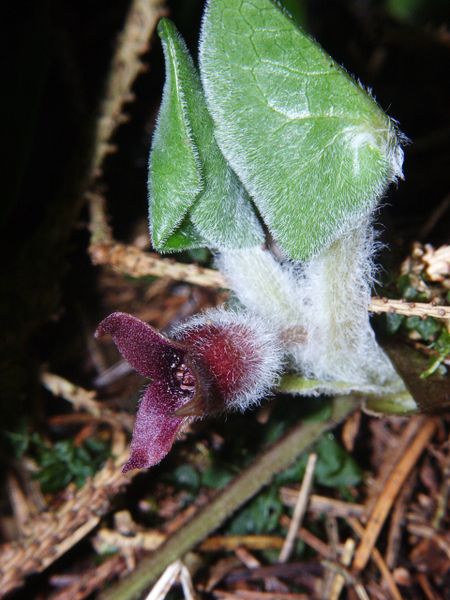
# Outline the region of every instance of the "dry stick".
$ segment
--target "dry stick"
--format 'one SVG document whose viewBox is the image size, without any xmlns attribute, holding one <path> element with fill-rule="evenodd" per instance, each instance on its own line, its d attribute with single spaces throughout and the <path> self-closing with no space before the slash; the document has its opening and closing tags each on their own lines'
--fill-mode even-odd
<svg viewBox="0 0 450 600">
<path fill-rule="evenodd" d="M 330 593 L 328 597 L 329 600 L 338 600 L 341 593 L 345 584 L 345 579 L 342 574 L 336 573 L 334 578 L 331 584 L 331 589 Z M 355 547 L 355 542 L 352 538 L 348 538 L 344 545 L 344 550 L 342 554 L 341 560 L 341 564 L 346 567 L 350 565 L 353 555 Z"/>
<path fill-rule="evenodd" d="M 323 560 L 322 562 L 323 566 L 332 570 L 343 577 L 347 584 L 352 586 L 356 594 L 360 600 L 370 600 L 369 596 L 363 586 L 351 572 L 343 565 L 334 561 L 328 560 Z"/>
<path fill-rule="evenodd" d="M 338 517 L 344 517 L 353 516 L 361 518 L 365 516 L 366 508 L 363 504 L 351 503 L 323 496 L 311 494 L 308 507 L 308 511 L 314 513 L 323 513 Z M 295 506 L 298 491 L 288 487 L 282 487 L 280 490 L 280 497 L 282 502 L 288 506 Z"/>
<path fill-rule="evenodd" d="M 372 298 L 369 308 L 369 312 L 382 313 L 388 313 L 409 316 L 418 316 L 422 318 L 431 317 L 439 319 L 450 319 L 450 306 L 443 306 L 435 305 L 432 303 L 424 303 L 408 302 L 404 300 L 396 300 L 384 298 Z"/>
<path fill-rule="evenodd" d="M 297 534 L 297 537 L 313 549 L 320 555 L 326 558 L 332 559 L 332 552 L 329 546 L 319 538 L 303 527 L 299 527 Z M 283 514 L 280 518 L 279 522 L 282 527 L 289 528 L 291 520 L 288 516 Z"/>
<path fill-rule="evenodd" d="M 337 560 L 340 543 L 338 527 L 336 516 L 326 515 L 325 520 L 325 525 L 327 537 L 330 547 L 332 560 Z M 330 571 L 326 571 L 322 584 L 322 598 L 331 600 L 331 594 L 333 587 L 340 587 L 334 582 L 341 581 L 342 577 L 341 576 Z M 351 553 L 350 557 L 347 561 L 348 551 L 344 547 L 341 552 L 342 553 L 341 562 L 344 566 L 349 566 L 353 557 L 354 547 Z M 345 583 L 343 579 L 341 589 Z M 335 599 L 336 600 L 340 593 L 340 590 Z"/>
<path fill-rule="evenodd" d="M 128 415 L 122 416 L 104 406 L 96 400 L 97 396 L 95 391 L 90 391 L 76 385 L 62 377 L 48 372 L 41 373 L 40 379 L 45 388 L 57 397 L 61 397 L 72 404 L 76 410 L 83 410 L 96 418 L 100 418 L 111 425 L 120 429 L 131 430 L 132 428 Z"/>
<path fill-rule="evenodd" d="M 158 20 L 166 14 L 165 0 L 132 0 L 127 15 L 123 28 L 117 40 L 115 51 L 111 63 L 103 100 L 101 104 L 96 125 L 95 142 L 88 181 L 88 186 L 92 189 L 86 194 L 90 207 L 91 243 L 112 243 L 112 233 L 107 223 L 105 207 L 101 205 L 103 200 L 99 201 L 100 195 L 94 188 L 99 177 L 105 157 L 114 149 L 110 143 L 111 138 L 119 125 L 128 119 L 123 112 L 124 106 L 134 99 L 131 89 L 138 75 L 146 69 L 139 58 L 149 50 L 149 41 L 156 27 Z"/>
<path fill-rule="evenodd" d="M 84 410 L 94 416 L 99 417 L 101 413 L 102 409 L 101 405 L 96 401 L 96 392 L 87 390 L 70 382 L 64 378 L 49 372 L 45 372 L 40 375 L 40 380 L 44 387 L 55 396 L 63 398 L 72 404 L 76 410 Z"/>
<path fill-rule="evenodd" d="M 431 527 L 427 525 L 409 523 L 407 527 L 409 533 L 421 537 L 434 541 L 437 546 L 445 553 L 450 562 L 450 544 L 445 537 L 441 535 Z"/>
<path fill-rule="evenodd" d="M 280 536 L 258 535 L 225 535 L 223 536 L 214 536 L 210 537 L 201 543 L 199 550 L 206 552 L 211 552 L 235 550 L 240 547 L 245 547 L 251 550 L 281 549 L 285 540 Z"/>
<path fill-rule="evenodd" d="M 100 116 L 97 122 L 96 143 L 92 165 L 92 180 L 97 177 L 102 164 L 106 156 L 111 150 L 109 142 L 115 130 L 127 118 L 123 116 L 123 106 L 134 98 L 131 92 L 132 85 L 140 73 L 145 69 L 140 60 L 140 56 L 149 50 L 149 41 L 155 29 L 157 22 L 166 13 L 163 0 L 133 0 L 129 9 L 123 29 L 117 41 L 115 53 L 112 60 L 104 97 L 100 110 Z"/>
<path fill-rule="evenodd" d="M 354 410 L 356 403 L 352 396 L 334 398 L 333 404 L 332 417 L 329 421 L 318 423 L 306 423 L 297 425 L 282 439 L 263 453 L 226 488 L 206 506 L 199 510 L 187 524 L 173 534 L 158 550 L 154 555 L 144 560 L 132 575 L 126 578 L 103 596 L 104 600 L 122 600 L 134 598 L 153 582 L 167 566 L 182 556 L 217 528 L 243 504 L 257 493 L 261 488 L 269 483 L 275 474 L 286 468 L 325 432 L 333 427 Z"/>
<path fill-rule="evenodd" d="M 193 264 L 185 264 L 177 262 L 172 259 L 161 258 L 156 254 L 145 252 L 134 246 L 117 243 L 111 244 L 93 244 L 90 248 L 91 259 L 94 264 L 111 266 L 117 272 L 135 277 L 142 277 L 150 275 L 160 277 L 168 277 L 172 279 L 215 289 L 228 287 L 221 273 L 212 269 L 203 268 Z"/>
<path fill-rule="evenodd" d="M 279 562 L 283 563 L 287 562 L 293 550 L 298 531 L 306 511 L 308 500 L 313 482 L 314 471 L 317 460 L 317 454 L 313 453 L 309 455 L 305 472 L 300 491 L 299 491 L 296 504 L 294 510 L 293 515 L 284 544 L 279 557 Z"/>
<path fill-rule="evenodd" d="M 185 599 L 186 600 L 196 600 L 196 595 L 193 583 L 191 574 L 187 566 L 182 563 L 182 565 L 179 577 Z"/>
<path fill-rule="evenodd" d="M 377 540 L 392 505 L 407 477 L 416 464 L 421 454 L 434 434 L 436 429 L 436 421 L 429 419 L 424 422 L 422 427 L 403 456 L 391 472 L 382 491 L 377 500 L 368 521 L 365 531 L 355 555 L 353 566 L 354 570 L 358 572 L 365 568 L 371 552 Z"/>
<path fill-rule="evenodd" d="M 41 572 L 92 531 L 98 524 L 101 518 L 110 508 L 110 500 L 131 478 L 121 473 L 119 467 L 126 460 L 128 451 L 117 458 L 115 462 L 110 461 L 68 501 L 57 511 L 47 511 L 32 519 L 27 525 L 28 535 L 17 541 L 0 546 L 0 597 L 22 584 L 25 577 L 30 574 Z"/>
<path fill-rule="evenodd" d="M 90 248 L 90 254 L 93 263 L 99 265 L 107 265 L 113 268 L 117 272 L 135 277 L 142 277 L 150 275 L 160 277 L 166 277 L 192 284 L 213 288 L 228 288 L 227 282 L 221 273 L 212 269 L 203 268 L 193 264 L 183 264 L 170 259 L 161 258 L 157 255 L 145 252 L 134 246 L 119 243 L 114 241 L 105 240 L 101 243 L 93 243 Z M 401 300 L 393 300 L 385 298 L 373 298 L 368 308 L 369 312 L 382 313 L 393 313 L 401 315 L 425 317 L 429 316 L 439 319 L 450 319 L 450 307 L 423 303 L 414 303 Z M 97 215 L 97 221 L 102 222 Z M 95 210 L 99 209 L 97 204 Z"/>
<path fill-rule="evenodd" d="M 404 524 L 406 511 L 406 507 L 412 494 L 416 481 L 416 475 L 414 472 L 407 480 L 402 488 L 396 501 L 391 514 L 388 534 L 385 555 L 385 561 L 388 568 L 393 569 L 397 562 L 397 557 L 401 547 L 402 528 Z"/>
<path fill-rule="evenodd" d="M 158 580 L 148 595 L 147 594 L 146 600 L 163 600 L 171 588 L 178 578 L 181 571 L 182 566 L 182 562 L 178 560 L 168 566 Z"/>
<path fill-rule="evenodd" d="M 371 552 L 371 556 L 374 562 L 385 581 L 393 600 L 402 600 L 402 597 L 392 574 L 386 564 L 380 552 L 374 547 Z M 357 519 L 353 518 L 348 518 L 347 523 L 361 539 L 366 531 L 364 529 Z"/>
</svg>

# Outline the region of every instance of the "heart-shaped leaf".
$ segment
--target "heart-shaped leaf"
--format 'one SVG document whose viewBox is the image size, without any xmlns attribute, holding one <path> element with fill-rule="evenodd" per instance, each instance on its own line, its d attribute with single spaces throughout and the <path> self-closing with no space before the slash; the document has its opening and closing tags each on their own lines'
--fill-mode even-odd
<svg viewBox="0 0 450 600">
<path fill-rule="evenodd" d="M 398 143 L 395 127 L 371 97 L 271 0 L 210 0 L 204 17 L 200 51 L 200 68 L 206 99 L 216 127 L 216 138 L 223 153 L 253 199 L 275 239 L 290 258 L 306 260 L 355 227 L 373 208 L 389 181 L 401 175 L 402 153 Z"/>
</svg>

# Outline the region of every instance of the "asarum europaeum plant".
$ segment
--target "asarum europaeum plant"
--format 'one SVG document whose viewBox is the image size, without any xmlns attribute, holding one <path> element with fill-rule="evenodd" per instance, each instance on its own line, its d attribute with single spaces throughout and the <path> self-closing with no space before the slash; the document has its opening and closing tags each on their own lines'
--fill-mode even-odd
<svg viewBox="0 0 450 600">
<path fill-rule="evenodd" d="M 160 111 L 153 138 L 149 166 L 150 230 L 153 246 L 162 253 L 207 246 L 217 253 L 217 264 L 227 278 L 235 298 L 235 311 L 220 309 L 195 317 L 176 330 L 171 340 L 128 314 L 115 313 L 100 324 L 97 335 L 110 333 L 122 354 L 136 370 L 152 379 L 139 406 L 127 469 L 156 465 L 168 451 L 186 419 L 224 410 L 249 407 L 276 386 L 282 372 L 296 375 L 288 390 L 297 395 L 354 391 L 384 397 L 384 407 L 391 402 L 397 412 L 410 412 L 417 407 L 382 349 L 378 346 L 369 322 L 368 309 L 374 275 L 373 257 L 376 246 L 371 216 L 388 185 L 402 175 L 402 135 L 370 95 L 341 68 L 273 0 L 211 0 L 206 4 L 200 40 L 199 72 L 195 66 L 182 39 L 169 19 L 162 19 L 158 27 L 165 55 L 166 77 Z"/>
</svg>

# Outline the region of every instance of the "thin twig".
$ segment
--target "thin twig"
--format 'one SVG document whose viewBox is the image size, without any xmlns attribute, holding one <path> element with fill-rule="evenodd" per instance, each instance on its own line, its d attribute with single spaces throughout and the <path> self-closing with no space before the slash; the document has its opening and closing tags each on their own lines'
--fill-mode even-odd
<svg viewBox="0 0 450 600">
<path fill-rule="evenodd" d="M 397 558 L 401 545 L 402 527 L 405 519 L 406 507 L 412 493 L 416 480 L 416 476 L 414 473 L 405 483 L 396 501 L 391 514 L 385 555 L 385 560 L 388 567 L 389 568 L 393 569 L 397 562 Z"/>
<path fill-rule="evenodd" d="M 178 560 L 166 567 L 166 568 L 146 598 L 146 600 L 164 600 L 165 597 L 178 578 L 181 571 L 182 565 L 181 561 Z"/>
<path fill-rule="evenodd" d="M 117 272 L 134 277 L 142 277 L 149 276 L 166 277 L 192 284 L 213 288 L 228 288 L 227 281 L 220 272 L 190 264 L 179 263 L 171 259 L 164 259 L 155 254 L 145 252 L 134 246 L 115 242 L 109 243 L 95 243 L 91 245 L 90 252 L 91 258 L 94 264 L 111 266 Z M 384 298 L 372 298 L 367 311 L 377 313 L 394 313 L 408 316 L 433 317 L 439 319 L 450 319 L 450 306 L 436 306 L 431 303 L 414 303 L 401 300 L 395 300 Z"/>
<path fill-rule="evenodd" d="M 339 573 L 336 573 L 334 579 L 332 580 L 330 592 L 329 596 L 325 596 L 330 600 L 338 600 L 341 593 L 345 584 L 345 579 L 343 575 Z M 352 538 L 348 538 L 344 545 L 344 549 L 343 553 L 341 557 L 341 563 L 344 567 L 348 567 L 352 561 L 353 555 L 355 548 L 355 542 Z"/>
<path fill-rule="evenodd" d="M 226 535 L 222 536 L 213 536 L 203 541 L 199 547 L 199 550 L 206 552 L 213 552 L 234 550 L 240 547 L 245 547 L 251 550 L 281 549 L 284 542 L 284 538 L 280 536 L 258 535 Z"/>
<path fill-rule="evenodd" d="M 357 595 L 360 600 L 370 600 L 369 596 L 363 586 L 349 570 L 341 564 L 330 560 L 323 560 L 322 563 L 325 567 L 330 569 L 334 571 L 338 574 L 342 576 L 346 583 L 353 587 Z"/>
<path fill-rule="evenodd" d="M 88 390 L 71 382 L 60 376 L 49 372 L 45 372 L 41 374 L 41 382 L 47 390 L 57 397 L 60 397 L 71 403 L 76 410 L 83 410 L 96 418 L 106 422 L 113 426 L 130 431 L 132 430 L 132 422 L 129 415 L 120 415 L 109 409 L 98 402 L 96 392 Z"/>
<path fill-rule="evenodd" d="M 438 319 L 450 319 L 450 306 L 445 306 L 435 305 L 432 303 L 427 303 L 409 302 L 405 300 L 396 300 L 384 298 L 380 298 L 374 297 L 371 301 L 369 308 L 369 312 L 380 313 L 388 313 L 409 316 L 417 316 L 423 318 L 432 317 Z"/>
<path fill-rule="evenodd" d="M 331 560 L 338 560 L 340 543 L 338 526 L 336 517 L 329 515 L 325 515 L 325 526 L 331 553 Z M 336 580 L 340 580 L 341 576 L 335 574 L 331 571 L 326 571 L 323 581 L 322 590 L 322 598 L 328 600 L 329 600 Z M 353 549 L 349 563 L 344 561 L 344 556 L 346 556 L 346 551 L 345 546 L 342 550 L 341 563 L 345 566 L 349 566 L 351 559 L 353 556 Z M 342 579 L 342 587 L 346 583 Z"/>
<path fill-rule="evenodd" d="M 393 600 L 402 600 L 402 597 L 399 591 L 393 576 L 386 564 L 381 554 L 374 546 L 371 551 L 371 556 L 385 582 Z M 347 521 L 348 524 L 358 536 L 360 539 L 366 534 L 364 529 L 357 519 L 353 518 L 349 518 Z"/>
<path fill-rule="evenodd" d="M 94 264 L 111 266 L 117 272 L 134 277 L 144 277 L 150 275 L 160 277 L 168 277 L 174 280 L 216 289 L 226 287 L 224 278 L 218 271 L 201 267 L 194 264 L 186 264 L 177 262 L 172 259 L 164 259 L 155 254 L 145 252 L 134 246 L 117 243 L 111 244 L 95 244 L 90 247 L 91 260 Z"/>
<path fill-rule="evenodd" d="M 354 516 L 360 518 L 364 517 L 366 512 L 366 507 L 362 504 L 352 503 L 323 496 L 312 494 L 309 500 L 308 511 L 314 513 L 323 513 L 338 517 L 343 517 Z M 298 490 L 286 487 L 282 487 L 280 490 L 281 501 L 288 506 L 295 506 Z"/>
<path fill-rule="evenodd" d="M 436 421 L 429 419 L 424 421 L 423 425 L 407 450 L 401 459 L 395 466 L 388 478 L 384 488 L 378 497 L 368 521 L 365 531 L 355 555 L 353 566 L 354 570 L 358 572 L 365 568 L 371 552 L 377 540 L 384 523 L 393 503 L 406 479 L 411 471 L 416 465 L 421 454 L 434 434 L 436 429 Z"/>
<path fill-rule="evenodd" d="M 157 21 L 166 14 L 163 0 L 133 0 L 129 9 L 124 26 L 117 41 L 116 48 L 112 61 L 103 101 L 100 110 L 100 116 L 97 123 L 96 143 L 92 165 L 92 178 L 96 178 L 106 155 L 111 151 L 110 141 L 114 132 L 119 125 L 127 119 L 123 114 L 124 105 L 134 99 L 131 91 L 133 83 L 139 74 L 145 69 L 139 57 L 149 50 L 149 41 L 155 29 Z"/>
<path fill-rule="evenodd" d="M 332 559 L 332 552 L 330 547 L 323 541 L 304 527 L 300 527 L 297 532 L 297 537 L 317 552 L 321 556 L 328 559 Z M 282 515 L 280 518 L 280 525 L 283 527 L 289 528 L 291 521 L 287 515 Z"/>
<path fill-rule="evenodd" d="M 444 552 L 450 561 L 450 543 L 441 535 L 431 527 L 426 525 L 420 524 L 409 523 L 407 527 L 409 533 L 413 534 L 420 537 L 434 541 L 437 546 Z"/>
<path fill-rule="evenodd" d="M 186 600 L 195 600 L 196 596 L 192 579 L 191 574 L 187 566 L 182 563 L 181 571 L 180 572 L 179 577 L 185 599 Z"/>
<path fill-rule="evenodd" d="M 155 555 L 143 560 L 134 573 L 105 594 L 102 598 L 110 600 L 123 600 L 132 598 L 139 594 L 155 580 L 167 566 L 182 556 L 218 527 L 245 502 L 252 497 L 264 486 L 268 484 L 276 473 L 284 469 L 323 434 L 347 416 L 355 407 L 353 396 L 335 398 L 333 402 L 333 415 L 330 421 L 319 423 L 305 423 L 298 425 L 282 439 L 263 453 L 226 488 L 207 505 L 200 510 L 187 524 L 176 531 L 158 550 Z"/>
<path fill-rule="evenodd" d="M 314 471 L 317 460 L 317 454 L 311 453 L 308 458 L 306 469 L 295 507 L 294 508 L 293 516 L 289 527 L 285 542 L 279 556 L 279 562 L 287 562 L 293 550 L 297 534 L 306 511 L 308 500 L 313 482 Z"/>
<path fill-rule="evenodd" d="M 114 461 L 110 460 L 98 473 L 79 490 L 60 508 L 56 511 L 49 510 L 33 518 L 27 525 L 27 535 L 17 541 L 0 546 L 0 596 L 22 585 L 25 577 L 33 573 L 40 573 L 87 535 L 97 526 L 101 518 L 110 508 L 110 501 L 119 490 L 131 480 L 130 476 L 123 475 L 118 467 L 127 459 L 128 452 L 125 452 Z"/>
</svg>

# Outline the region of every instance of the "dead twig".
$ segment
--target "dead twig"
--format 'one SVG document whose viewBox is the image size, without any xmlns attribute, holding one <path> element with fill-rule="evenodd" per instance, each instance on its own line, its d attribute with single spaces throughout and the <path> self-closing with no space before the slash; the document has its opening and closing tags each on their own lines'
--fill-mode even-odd
<svg viewBox="0 0 450 600">
<path fill-rule="evenodd" d="M 134 246 L 114 242 L 110 244 L 92 244 L 89 250 L 92 262 L 97 265 L 108 265 L 121 274 L 137 277 L 154 276 L 168 278 L 215 289 L 228 287 L 223 277 L 218 271 L 201 267 L 194 264 L 186 264 L 177 262 L 172 259 L 164 259 L 155 254 L 145 252 Z"/>
<path fill-rule="evenodd" d="M 332 558 L 332 553 L 331 549 L 327 544 L 304 527 L 300 527 L 297 532 L 297 537 L 313 549 L 320 555 L 325 558 L 330 559 Z M 291 521 L 287 515 L 282 515 L 280 518 L 280 524 L 284 527 L 289 528 Z"/>
<path fill-rule="evenodd" d="M 114 55 L 111 64 L 104 97 L 99 112 L 100 116 L 97 122 L 96 141 L 92 163 L 92 179 L 98 177 L 99 171 L 106 155 L 111 151 L 110 141 L 116 128 L 127 119 L 123 114 L 124 105 L 134 99 L 131 91 L 132 85 L 139 74 L 146 69 L 139 57 L 149 50 L 149 42 L 159 19 L 166 14 L 163 0 L 133 0 L 129 9 L 124 26 L 117 41 Z"/>
<path fill-rule="evenodd" d="M 235 550 L 240 547 L 245 547 L 251 550 L 281 549 L 285 540 L 280 536 L 258 535 L 228 535 L 226 536 L 214 536 L 210 537 L 201 543 L 199 550 L 206 552 L 214 552 Z"/>
<path fill-rule="evenodd" d="M 182 567 L 182 562 L 178 560 L 166 567 L 166 568 L 150 592 L 146 597 L 146 600 L 163 600 L 176 581 L 178 580 Z"/>
<path fill-rule="evenodd" d="M 370 515 L 366 528 L 356 552 L 353 564 L 353 569 L 358 572 L 365 568 L 371 552 L 377 540 L 384 523 L 393 503 L 406 479 L 411 471 L 415 466 L 421 454 L 434 434 L 436 429 L 436 422 L 431 419 L 427 419 L 421 418 L 422 425 L 416 436 L 407 450 L 390 474 L 383 489 L 376 500 L 373 510 Z"/>
<path fill-rule="evenodd" d="M 345 584 L 345 578 L 341 573 L 336 573 L 334 578 L 332 581 L 329 595 L 323 596 L 329 600 L 338 600 L 341 593 Z M 344 545 L 344 550 L 341 557 L 341 563 L 344 567 L 348 567 L 352 561 L 353 555 L 355 548 L 355 542 L 352 538 L 348 538 Z"/>
<path fill-rule="evenodd" d="M 351 503 L 323 496 L 312 494 L 309 499 L 308 510 L 309 512 L 322 514 L 323 513 L 338 517 L 344 517 L 352 516 L 362 518 L 365 516 L 366 508 L 363 504 Z M 286 487 L 282 487 L 280 490 L 281 501 L 288 506 L 295 506 L 298 490 Z"/>
<path fill-rule="evenodd" d="M 279 562 L 287 562 L 292 552 L 297 534 L 306 511 L 308 500 L 313 482 L 314 471 L 317 460 L 317 454 L 313 453 L 309 455 L 303 480 L 294 509 L 293 516 L 288 531 L 285 542 L 279 556 Z"/>
<path fill-rule="evenodd" d="M 402 527 L 405 521 L 406 509 L 407 504 L 410 498 L 417 478 L 413 475 L 407 481 L 403 487 L 395 503 L 391 516 L 388 534 L 387 545 L 385 555 L 385 560 L 388 567 L 389 568 L 393 569 L 396 564 L 401 542 Z"/>
<path fill-rule="evenodd" d="M 143 277 L 148 276 L 165 277 L 204 287 L 227 289 L 228 285 L 225 279 L 220 272 L 193 264 L 186 264 L 177 262 L 172 259 L 164 259 L 155 254 L 145 252 L 134 246 L 112 241 L 104 243 L 93 243 L 90 247 L 90 253 L 92 262 L 97 265 L 106 265 L 111 267 L 117 272 L 134 277 Z M 433 305 L 433 303 L 415 303 L 402 300 L 395 300 L 384 298 L 372 298 L 367 311 L 377 313 L 392 313 L 409 316 L 432 317 L 439 319 L 450 319 L 450 306 Z"/>
<path fill-rule="evenodd" d="M 342 577 L 347 584 L 352 586 L 360 600 L 370 600 L 369 596 L 363 586 L 351 572 L 343 565 L 330 560 L 323 560 L 322 563 L 325 567 L 332 570 Z"/>
<path fill-rule="evenodd" d="M 89 414 L 110 424 L 121 429 L 131 430 L 131 424 L 127 418 L 123 418 L 97 401 L 96 392 L 87 390 L 74 384 L 62 377 L 52 373 L 46 372 L 41 374 L 41 382 L 53 395 L 63 398 L 72 404 L 75 410 L 84 410 Z"/>
<path fill-rule="evenodd" d="M 111 500 L 118 491 L 130 482 L 131 478 L 121 473 L 119 466 L 126 460 L 128 452 L 125 452 L 114 461 L 110 460 L 100 471 L 68 500 L 62 507 L 55 511 L 48 510 L 33 518 L 26 526 L 27 534 L 19 540 L 0 546 L 0 596 L 22 585 L 25 577 L 33 573 L 40 573 L 87 535 L 97 526 L 101 518 L 109 509 Z"/>
<path fill-rule="evenodd" d="M 402 600 L 402 597 L 395 582 L 394 578 L 387 566 L 381 554 L 374 546 L 371 551 L 371 556 L 382 576 L 393 599 L 394 600 Z M 365 531 L 361 524 L 354 518 L 349 518 L 347 522 L 360 539 L 364 536 Z"/>
<path fill-rule="evenodd" d="M 441 306 L 430 303 L 409 302 L 405 300 L 395 300 L 391 299 L 374 297 L 371 301 L 369 308 L 369 312 L 380 313 L 388 313 L 409 316 L 417 316 L 423 318 L 432 317 L 436 319 L 450 319 L 450 306 Z"/>
</svg>

